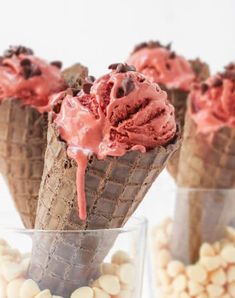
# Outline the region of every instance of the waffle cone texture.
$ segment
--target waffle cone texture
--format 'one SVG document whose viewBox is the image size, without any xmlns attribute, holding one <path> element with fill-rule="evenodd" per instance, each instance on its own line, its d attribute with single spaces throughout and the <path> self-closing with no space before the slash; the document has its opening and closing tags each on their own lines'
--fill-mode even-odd
<svg viewBox="0 0 235 298">
<path fill-rule="evenodd" d="M 40 186 L 43 169 L 45 148 L 46 148 L 46 136 L 47 116 L 41 114 L 34 109 L 28 106 L 24 106 L 20 100 L 7 99 L 0 104 L 0 170 L 7 183 L 17 209 L 26 228 L 33 228 L 35 223 L 38 194 Z"/>
<path fill-rule="evenodd" d="M 58 132 L 54 125 L 50 123 L 48 133 L 48 144 L 45 159 L 45 165 L 39 197 L 39 202 L 36 221 L 36 228 L 40 229 L 67 230 L 90 230 L 120 228 L 125 224 L 141 202 L 153 182 L 165 166 L 167 161 L 171 155 L 179 146 L 179 135 L 167 147 L 160 147 L 143 154 L 137 151 L 130 152 L 121 157 L 108 157 L 104 160 L 99 160 L 94 156 L 90 157 L 85 176 L 85 187 L 87 202 L 87 221 L 80 221 L 78 214 L 76 183 L 76 175 L 77 167 L 75 162 L 67 157 L 66 144 L 59 140 Z M 43 287 L 48 286 L 58 295 L 69 297 L 72 291 L 79 286 L 84 286 L 99 273 L 97 269 L 111 248 L 117 235 L 117 231 L 108 239 L 98 233 L 94 233 L 92 237 L 80 233 L 76 239 L 67 239 L 66 235 L 58 232 L 50 237 L 50 241 L 41 235 L 34 240 L 33 260 L 30 269 L 30 276 Z"/>
<path fill-rule="evenodd" d="M 182 260 L 188 263 L 192 263 L 197 260 L 199 247 L 204 242 L 213 242 L 219 240 L 224 234 L 225 228 L 235 217 L 235 209 L 234 190 L 224 191 L 222 190 L 234 188 L 235 184 L 235 128 L 224 127 L 215 132 L 211 141 L 205 135 L 198 132 L 196 124 L 189 114 L 187 114 L 184 133 L 183 142 L 180 153 L 179 170 L 177 183 L 181 187 L 194 189 L 185 191 L 187 193 L 178 193 L 176 204 L 175 219 L 172 243 L 172 251 L 178 259 Z M 212 191 L 206 190 L 201 189 L 209 189 Z"/>
</svg>

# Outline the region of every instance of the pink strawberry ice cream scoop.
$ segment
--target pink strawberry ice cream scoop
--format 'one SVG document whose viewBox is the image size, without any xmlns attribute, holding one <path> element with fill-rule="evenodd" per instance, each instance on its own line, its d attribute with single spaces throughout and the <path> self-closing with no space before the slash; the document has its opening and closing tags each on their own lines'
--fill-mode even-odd
<svg viewBox="0 0 235 298">
<path fill-rule="evenodd" d="M 95 154 L 98 159 L 103 159 L 107 156 L 123 156 L 127 151 L 134 150 L 139 150 L 143 153 L 156 147 L 167 145 L 174 137 L 176 133 L 176 127 L 174 111 L 174 107 L 168 102 L 166 92 L 161 90 L 158 85 L 147 80 L 145 76 L 135 71 L 134 68 L 124 64 L 114 64 L 109 67 L 113 70 L 108 74 L 95 81 L 91 80 L 85 84 L 82 91 L 76 96 L 67 93 L 62 101 L 61 109 L 54 121 L 59 131 L 61 138 L 66 142 L 68 147 L 67 152 L 69 157 L 76 160 L 78 166 L 77 175 L 77 190 L 80 216 L 81 220 L 86 218 L 86 204 L 84 188 L 84 183 L 85 172 L 89 155 Z"/>
<path fill-rule="evenodd" d="M 231 64 L 225 67 L 225 71 L 207 79 L 204 83 L 195 85 L 189 96 L 191 103 L 190 111 L 195 122 L 196 122 L 198 131 L 199 132 L 207 134 L 212 134 L 216 131 L 222 127 L 226 126 L 235 127 L 235 64 Z"/>
<path fill-rule="evenodd" d="M 136 67 L 137 71 L 143 73 L 150 81 L 158 83 L 164 86 L 169 89 L 179 89 L 183 91 L 189 91 L 192 83 L 195 81 L 196 77 L 190 63 L 183 57 L 170 50 L 170 45 L 166 46 L 162 46 L 159 42 L 150 42 L 148 43 L 143 43 L 137 46 L 134 51 L 128 59 L 127 63 Z"/>
<path fill-rule="evenodd" d="M 33 106 L 41 112 L 48 110 L 48 104 L 49 96 L 54 93 L 64 89 L 65 87 L 65 83 L 60 70 L 60 62 L 53 62 L 50 64 L 43 60 L 33 55 L 33 51 L 27 48 L 20 46 L 16 47 L 12 47 L 5 52 L 4 56 L 0 58 L 0 101 L 9 98 L 18 98 L 26 105 Z"/>
</svg>

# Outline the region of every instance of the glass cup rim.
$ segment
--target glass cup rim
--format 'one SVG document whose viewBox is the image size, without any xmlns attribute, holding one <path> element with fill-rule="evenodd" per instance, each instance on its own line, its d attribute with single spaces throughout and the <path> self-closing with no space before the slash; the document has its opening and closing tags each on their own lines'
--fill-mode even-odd
<svg viewBox="0 0 235 298">
<path fill-rule="evenodd" d="M 100 229 L 90 230 L 92 229 L 82 230 L 48 230 L 36 229 L 18 228 L 3 226 L 0 225 L 0 233 L 9 232 L 9 233 L 36 234 L 34 233 L 51 234 L 57 233 L 66 234 L 78 234 L 83 233 L 81 234 L 87 233 L 85 234 L 100 233 L 110 233 L 114 232 L 123 233 L 128 233 L 136 231 L 144 227 L 147 227 L 148 221 L 146 217 L 142 216 L 132 216 L 128 221 L 125 226 L 120 228 Z"/>
</svg>

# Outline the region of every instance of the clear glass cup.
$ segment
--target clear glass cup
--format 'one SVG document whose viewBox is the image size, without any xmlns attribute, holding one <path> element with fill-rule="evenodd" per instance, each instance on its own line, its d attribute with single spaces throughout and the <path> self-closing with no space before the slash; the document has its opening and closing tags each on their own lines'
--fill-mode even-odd
<svg viewBox="0 0 235 298">
<path fill-rule="evenodd" d="M 140 298 L 142 293 L 143 272 L 146 248 L 147 221 L 143 218 L 131 218 L 124 228 L 118 229 L 88 231 L 41 231 L 35 230 L 15 229 L 3 227 L 4 222 L 9 220 L 0 218 L 0 298 L 17 298 L 28 291 L 32 291 L 32 297 L 36 297 L 40 290 L 45 296 L 38 297 L 50 297 L 53 295 L 58 295 L 64 298 L 77 297 L 87 298 L 90 297 Z M 71 296 L 75 290 L 77 295 Z M 31 281 L 34 280 L 36 284 Z"/>
<path fill-rule="evenodd" d="M 150 231 L 151 250 L 150 265 L 152 269 L 152 275 L 150 279 L 152 294 L 151 298 L 182 298 L 231 297 L 235 297 L 235 189 L 180 189 L 161 189 L 157 207 L 159 211 L 151 221 L 151 233 Z"/>
</svg>

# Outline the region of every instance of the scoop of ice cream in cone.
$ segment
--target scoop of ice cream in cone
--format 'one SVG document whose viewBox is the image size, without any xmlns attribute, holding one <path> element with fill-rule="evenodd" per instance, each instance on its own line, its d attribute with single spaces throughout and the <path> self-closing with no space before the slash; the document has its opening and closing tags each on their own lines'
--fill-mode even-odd
<svg viewBox="0 0 235 298">
<path fill-rule="evenodd" d="M 176 118 L 183 130 L 184 125 L 184 121 L 187 103 L 187 97 L 193 83 L 206 79 L 209 75 L 209 70 L 208 65 L 197 59 L 189 61 L 181 55 L 179 55 L 171 49 L 171 44 L 164 46 L 159 42 L 150 41 L 150 42 L 137 45 L 127 62 L 135 66 L 137 70 L 147 76 L 150 81 L 160 84 L 163 89 L 167 91 L 170 102 L 174 105 L 176 113 Z M 167 167 L 171 175 L 176 179 L 178 169 L 179 155 L 179 151 L 177 151 L 169 162 Z"/>
<path fill-rule="evenodd" d="M 194 262 L 197 258 L 200 245 L 203 241 L 212 242 L 218 240 L 222 237 L 225 230 L 225 226 L 231 224 L 235 217 L 234 209 L 235 207 L 235 202 L 232 194 L 228 191 L 223 192 L 223 189 L 232 189 L 235 185 L 234 160 L 235 152 L 235 111 L 234 107 L 235 95 L 235 68 L 233 64 L 230 64 L 223 73 L 219 73 L 199 85 L 195 85 L 189 96 L 189 103 L 179 164 L 178 182 L 179 186 L 187 188 L 196 188 L 192 191 L 188 190 L 188 194 L 183 202 L 179 195 L 177 198 L 172 246 L 173 253 L 179 258 L 188 262 Z M 208 193 L 199 189 L 201 188 L 215 190 Z"/>
<path fill-rule="evenodd" d="M 135 66 L 137 70 L 147 76 L 149 80 L 160 84 L 164 86 L 168 89 L 179 89 L 185 91 L 189 91 L 192 83 L 195 81 L 196 77 L 190 62 L 183 57 L 179 55 L 172 51 L 170 45 L 166 46 L 161 45 L 159 42 L 151 42 L 147 43 L 142 43 L 136 47 L 128 60 L 128 63 Z"/>
<path fill-rule="evenodd" d="M 6 51 L 0 62 L 0 100 L 2 101 L 8 98 L 16 98 L 22 101 L 23 105 L 28 105 L 36 108 L 39 112 L 44 112 L 44 108 L 48 103 L 48 99 L 50 95 L 61 90 L 65 89 L 66 85 L 60 70 L 61 63 L 57 62 L 52 62 L 51 64 L 35 56 L 32 50 L 21 46 L 13 47 Z"/>
<path fill-rule="evenodd" d="M 45 164 L 39 196 L 39 202 L 36 221 L 36 228 L 59 231 L 47 238 L 38 236 L 34 240 L 33 256 L 30 268 L 29 275 L 43 287 L 50 285 L 56 294 L 68 297 L 78 286 L 86 286 L 90 280 L 98 277 L 100 265 L 112 246 L 119 233 L 114 229 L 113 236 L 106 240 L 99 232 L 92 234 L 92 239 L 81 232 L 76 239 L 72 240 L 68 234 L 62 234 L 60 230 L 90 230 L 120 228 L 124 225 L 142 201 L 146 193 L 156 178 L 163 169 L 172 153 L 178 148 L 180 138 L 174 117 L 174 107 L 168 102 L 166 92 L 161 90 L 158 85 L 149 81 L 132 67 L 125 64 L 112 64 L 110 73 L 95 81 L 91 76 L 84 85 L 82 91 L 77 94 L 66 92 L 61 102 L 60 95 L 56 97 L 54 103 L 58 102 L 59 111 L 50 121 L 48 133 L 48 144 L 45 157 Z M 70 255 L 68 261 L 68 252 L 63 250 L 65 244 Z"/>
</svg>

